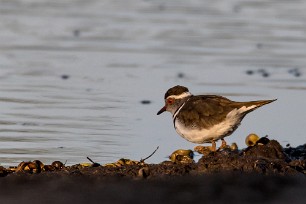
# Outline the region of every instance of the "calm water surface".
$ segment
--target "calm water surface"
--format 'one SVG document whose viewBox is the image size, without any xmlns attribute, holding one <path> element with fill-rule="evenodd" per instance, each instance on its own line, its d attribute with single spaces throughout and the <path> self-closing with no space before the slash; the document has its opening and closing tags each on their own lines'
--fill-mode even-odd
<svg viewBox="0 0 306 204">
<path fill-rule="evenodd" d="M 228 143 L 237 142 L 239 147 L 245 148 L 244 140 L 246 135 L 252 132 L 280 141 L 283 146 L 289 143 L 293 146 L 305 143 L 306 111 L 305 107 L 306 91 L 306 3 L 302 1 L 289 1 L 255 0 L 246 2 L 233 0 L 213 1 L 184 0 L 154 1 L 145 0 L 105 1 L 92 0 L 88 1 L 66 0 L 57 1 L 45 0 L 16 0 L 0 2 L 0 164 L 5 166 L 17 164 L 21 161 L 39 159 L 47 164 L 57 159 L 72 164 L 86 161 L 86 155 L 101 163 L 112 162 L 122 157 L 138 160 L 147 156 L 159 145 L 159 150 L 147 162 L 161 162 L 173 151 L 180 148 L 192 148 L 196 146 L 179 137 L 173 128 L 171 116 L 168 112 L 157 117 L 156 112 L 163 106 L 163 95 L 168 88 L 178 84 L 185 85 L 195 94 L 221 94 L 232 99 L 241 101 L 278 98 L 278 101 L 257 110 L 246 117 L 238 130 L 227 139 Z M 141 104 L 142 100 L 148 100 L 150 104 Z"/>
</svg>

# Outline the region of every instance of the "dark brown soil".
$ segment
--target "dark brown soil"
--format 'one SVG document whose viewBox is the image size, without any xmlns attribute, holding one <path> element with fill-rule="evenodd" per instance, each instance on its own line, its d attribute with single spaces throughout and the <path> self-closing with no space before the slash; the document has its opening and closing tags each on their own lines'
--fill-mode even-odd
<svg viewBox="0 0 306 204">
<path fill-rule="evenodd" d="M 295 148 L 282 148 L 277 141 L 272 140 L 264 145 L 257 145 L 241 151 L 232 151 L 228 149 L 211 153 L 202 157 L 197 163 L 189 163 L 185 164 L 166 161 L 159 164 L 148 164 L 144 163 L 116 166 L 101 166 L 97 164 L 87 167 L 79 164 L 62 168 L 58 165 L 54 167 L 43 168 L 38 170 L 26 168 L 15 171 L 3 168 L 0 172 L 3 178 L 0 178 L 0 193 L 1 203 L 71 203 L 182 203 L 190 202 L 211 203 L 295 203 L 306 203 L 306 144 Z"/>
</svg>

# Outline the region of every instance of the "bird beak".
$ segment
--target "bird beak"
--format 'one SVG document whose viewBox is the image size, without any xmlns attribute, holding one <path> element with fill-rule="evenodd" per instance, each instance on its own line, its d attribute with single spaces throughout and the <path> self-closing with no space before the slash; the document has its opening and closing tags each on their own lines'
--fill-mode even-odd
<svg viewBox="0 0 306 204">
<path fill-rule="evenodd" d="M 159 115 L 165 111 L 166 111 L 166 106 L 163 107 L 163 108 L 158 111 L 157 115 Z"/>
</svg>

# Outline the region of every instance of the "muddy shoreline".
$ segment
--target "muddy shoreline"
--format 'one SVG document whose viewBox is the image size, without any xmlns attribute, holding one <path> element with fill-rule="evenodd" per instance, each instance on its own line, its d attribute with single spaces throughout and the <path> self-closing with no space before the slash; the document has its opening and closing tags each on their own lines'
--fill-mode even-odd
<svg viewBox="0 0 306 204">
<path fill-rule="evenodd" d="M 97 163 L 87 164 L 78 164 L 71 166 L 62 166 L 58 164 L 46 165 L 40 169 L 31 168 L 30 164 L 25 164 L 17 170 L 2 168 L 0 172 L 2 177 L 0 179 L 1 199 L 8 203 L 18 203 L 25 199 L 31 201 L 28 203 L 51 203 L 55 202 L 60 203 L 72 202 L 77 203 L 105 201 L 105 203 L 124 202 L 170 203 L 197 202 L 202 201 L 206 203 L 243 203 L 247 202 L 251 203 L 264 202 L 287 203 L 291 202 L 298 203 L 306 202 L 305 194 L 306 190 L 306 144 L 294 148 L 290 147 L 284 148 L 274 139 L 265 144 L 257 145 L 238 151 L 227 149 L 205 155 L 197 162 L 165 161 L 159 164 L 148 164 L 144 162 L 130 162 L 122 163 L 123 161 L 103 166 Z"/>
</svg>

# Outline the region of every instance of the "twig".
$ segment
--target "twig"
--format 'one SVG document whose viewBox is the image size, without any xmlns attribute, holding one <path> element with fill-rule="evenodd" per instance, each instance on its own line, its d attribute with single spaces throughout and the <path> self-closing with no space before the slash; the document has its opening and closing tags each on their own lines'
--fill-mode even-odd
<svg viewBox="0 0 306 204">
<path fill-rule="evenodd" d="M 149 158 L 155 154 L 155 153 L 159 148 L 159 146 L 157 146 L 157 147 L 149 156 L 145 158 L 140 160 L 140 163 L 142 163 Z"/>
<path fill-rule="evenodd" d="M 91 159 L 88 157 L 87 158 L 88 160 L 94 164 L 95 162 Z"/>
<path fill-rule="evenodd" d="M 96 167 L 101 166 L 100 164 L 95 162 L 91 159 L 88 157 L 87 158 L 91 163 L 92 161 L 92 167 Z"/>
</svg>

